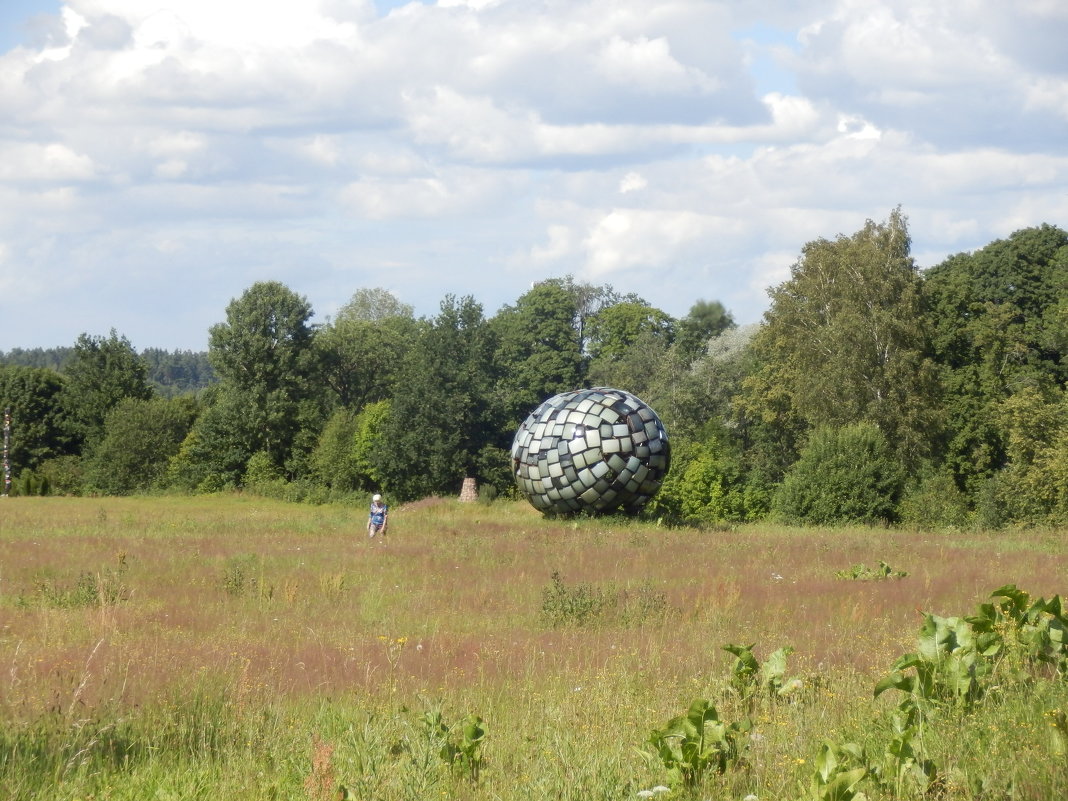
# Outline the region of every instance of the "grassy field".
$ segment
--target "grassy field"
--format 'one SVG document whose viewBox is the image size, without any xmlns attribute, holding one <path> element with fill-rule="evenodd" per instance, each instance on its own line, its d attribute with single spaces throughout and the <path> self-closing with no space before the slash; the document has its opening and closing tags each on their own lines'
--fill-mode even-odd
<svg viewBox="0 0 1068 801">
<path fill-rule="evenodd" d="M 1045 598 L 1064 591 L 1068 552 L 1063 532 L 923 533 L 884 530 L 805 530 L 756 527 L 703 533 L 620 520 L 550 521 L 523 503 L 467 504 L 432 499 L 393 510 L 387 542 L 367 541 L 364 510 L 288 505 L 252 496 L 126 499 L 11 498 L 0 502 L 0 796 L 12 799 L 328 799 L 342 788 L 358 799 L 630 799 L 672 784 L 654 797 L 740 800 L 866 798 L 1045 799 L 1068 797 L 1068 729 L 1059 710 L 1068 709 L 1068 687 L 1054 672 L 1009 653 L 980 702 L 934 704 L 911 744 L 901 737 L 898 690 L 873 698 L 873 689 L 899 656 L 914 649 L 923 613 L 968 616 L 997 588 L 1010 583 Z M 726 736 L 722 768 L 673 777 L 663 760 L 645 757 L 650 736 L 698 699 L 710 700 L 724 723 L 751 721 L 751 729 Z M 761 664 L 786 645 L 793 648 L 777 685 L 738 675 L 726 644 L 747 645 Z M 908 576 L 881 580 L 840 579 L 836 573 L 883 562 Z M 832 781 L 862 762 L 870 768 L 854 783 Z M 933 782 L 916 780 L 916 765 L 930 760 Z"/>
</svg>

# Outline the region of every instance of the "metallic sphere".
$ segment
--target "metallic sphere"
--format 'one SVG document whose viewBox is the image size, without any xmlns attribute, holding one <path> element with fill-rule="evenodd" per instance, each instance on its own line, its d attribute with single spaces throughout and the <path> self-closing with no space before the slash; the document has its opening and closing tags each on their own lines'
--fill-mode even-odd
<svg viewBox="0 0 1068 801">
<path fill-rule="evenodd" d="M 538 510 L 558 513 L 627 511 L 638 512 L 658 490 L 669 468 L 670 450 L 667 434 L 660 419 L 650 407 L 631 393 L 614 388 L 598 387 L 559 394 L 543 402 L 524 422 L 516 433 L 511 450 L 513 468 L 518 488 Z"/>
</svg>

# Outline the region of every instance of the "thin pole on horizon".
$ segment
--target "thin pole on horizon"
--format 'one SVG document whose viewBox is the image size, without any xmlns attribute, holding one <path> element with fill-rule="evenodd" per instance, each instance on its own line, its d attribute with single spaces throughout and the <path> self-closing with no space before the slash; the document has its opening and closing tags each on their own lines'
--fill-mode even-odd
<svg viewBox="0 0 1068 801">
<path fill-rule="evenodd" d="M 11 419 L 10 407 L 4 410 L 3 435 L 3 474 L 4 478 L 3 491 L 0 497 L 8 497 L 10 492 L 11 484 L 11 476 L 9 454 Z"/>
</svg>

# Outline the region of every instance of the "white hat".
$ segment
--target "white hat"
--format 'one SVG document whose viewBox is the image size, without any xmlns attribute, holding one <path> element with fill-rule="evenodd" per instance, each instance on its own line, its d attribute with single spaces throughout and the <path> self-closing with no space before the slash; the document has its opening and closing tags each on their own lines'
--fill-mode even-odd
<svg viewBox="0 0 1068 801">
<path fill-rule="evenodd" d="M 372 498 L 373 501 L 380 501 L 383 497 L 379 494 L 374 494 Z"/>
</svg>

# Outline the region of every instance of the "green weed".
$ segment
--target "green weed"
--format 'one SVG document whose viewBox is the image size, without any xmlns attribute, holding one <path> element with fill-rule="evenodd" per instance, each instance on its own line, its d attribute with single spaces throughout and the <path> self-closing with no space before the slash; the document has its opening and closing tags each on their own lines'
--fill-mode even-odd
<svg viewBox="0 0 1068 801">
<path fill-rule="evenodd" d="M 722 648 L 736 657 L 732 667 L 729 685 L 747 709 L 751 712 L 758 698 L 771 701 L 793 698 L 804 688 L 804 681 L 798 677 L 786 678 L 786 666 L 789 655 L 795 650 L 790 646 L 777 649 L 761 664 L 753 653 L 754 643 L 746 646 L 728 644 Z"/>
<path fill-rule="evenodd" d="M 19 608 L 41 607 L 61 609 L 94 608 L 112 606 L 128 600 L 131 592 L 123 580 L 125 569 L 125 556 L 118 569 L 107 568 L 97 572 L 83 571 L 72 584 L 64 583 L 53 577 L 37 576 L 34 580 L 34 588 L 32 593 L 18 595 L 15 602 Z"/>
<path fill-rule="evenodd" d="M 840 579 L 865 581 L 874 580 L 899 579 L 909 576 L 907 572 L 893 569 L 884 561 L 880 560 L 878 568 L 870 568 L 863 564 L 856 564 L 847 570 L 840 570 L 835 572 L 835 577 Z"/>
<path fill-rule="evenodd" d="M 482 762 L 482 747 L 486 736 L 482 718 L 474 714 L 468 715 L 459 725 L 451 727 L 444 722 L 440 710 L 433 710 L 424 713 L 423 720 L 428 737 L 436 744 L 440 743 L 438 753 L 442 761 L 459 774 L 474 783 L 478 783 Z"/>
<path fill-rule="evenodd" d="M 635 625 L 645 622 L 654 622 L 663 618 L 669 611 L 666 595 L 646 581 L 633 590 L 597 587 L 587 583 L 566 585 L 558 570 L 551 574 L 550 585 L 542 590 L 541 618 L 548 627 L 574 626 L 580 627 L 611 623 L 623 625 Z"/>
<path fill-rule="evenodd" d="M 247 595 L 253 595 L 268 599 L 273 596 L 273 585 L 267 582 L 264 575 L 264 566 L 263 559 L 255 554 L 247 553 L 234 556 L 228 558 L 224 566 L 221 581 L 222 587 L 227 594 L 235 598 Z"/>
<path fill-rule="evenodd" d="M 721 774 L 741 764 L 746 750 L 746 739 L 753 725 L 748 718 L 728 724 L 721 720 L 716 709 L 708 700 L 698 699 L 692 703 L 686 714 L 673 718 L 661 729 L 652 730 L 647 742 L 651 750 L 640 752 L 649 761 L 659 761 L 666 768 L 668 783 L 693 788 L 699 785 L 709 771 Z"/>
</svg>

